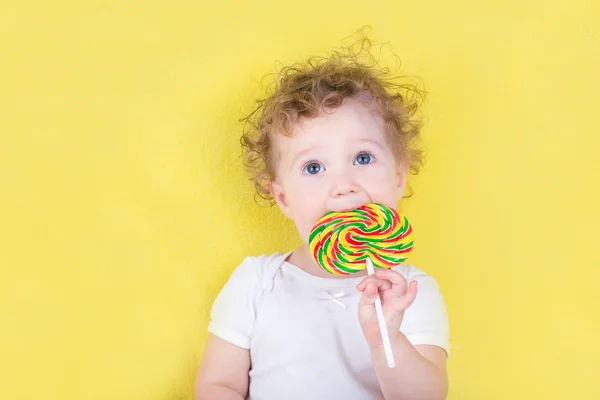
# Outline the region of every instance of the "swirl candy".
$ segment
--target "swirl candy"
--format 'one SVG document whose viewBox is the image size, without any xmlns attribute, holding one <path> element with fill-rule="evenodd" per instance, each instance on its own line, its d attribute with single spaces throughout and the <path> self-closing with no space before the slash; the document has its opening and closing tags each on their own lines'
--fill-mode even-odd
<svg viewBox="0 0 600 400">
<path fill-rule="evenodd" d="M 347 275 L 361 271 L 365 268 L 367 258 L 371 259 L 374 265 L 383 268 L 390 268 L 406 260 L 413 250 L 412 228 L 407 218 L 396 211 L 384 205 L 371 203 L 352 211 L 340 212 L 330 212 L 319 220 L 309 235 L 309 246 L 312 257 L 321 267 L 332 274 L 341 275 Z"/>
</svg>

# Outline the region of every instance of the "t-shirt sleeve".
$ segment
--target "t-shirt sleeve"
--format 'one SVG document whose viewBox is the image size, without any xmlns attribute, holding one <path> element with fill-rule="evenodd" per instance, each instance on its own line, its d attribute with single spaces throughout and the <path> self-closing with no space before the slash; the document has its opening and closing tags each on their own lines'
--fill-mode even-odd
<svg viewBox="0 0 600 400">
<path fill-rule="evenodd" d="M 445 350 L 448 357 L 450 353 L 449 338 L 449 322 L 445 303 L 436 280 L 431 276 L 413 267 L 411 267 L 405 276 L 408 281 L 417 280 L 418 286 L 416 299 L 406 311 L 403 320 L 400 330 L 404 333 L 408 340 L 414 345 L 421 344 L 434 345 L 440 347 Z"/>
<path fill-rule="evenodd" d="M 260 288 L 259 269 L 255 258 L 248 257 L 235 269 L 213 303 L 211 311 L 211 320 L 208 327 L 208 331 L 222 339 L 244 349 L 249 349 L 256 317 L 256 304 Z"/>
</svg>

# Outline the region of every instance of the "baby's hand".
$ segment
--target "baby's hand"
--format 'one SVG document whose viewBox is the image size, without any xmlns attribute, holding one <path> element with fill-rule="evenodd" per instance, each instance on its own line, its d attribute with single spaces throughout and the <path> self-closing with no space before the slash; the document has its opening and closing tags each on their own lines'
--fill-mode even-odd
<svg viewBox="0 0 600 400">
<path fill-rule="evenodd" d="M 382 345 L 382 340 L 375 308 L 376 294 L 378 290 L 382 303 L 383 313 L 391 339 L 393 339 L 399 331 L 405 311 L 415 300 L 417 291 L 417 281 L 411 281 L 409 285 L 405 278 L 398 272 L 388 269 L 376 269 L 375 274 L 364 278 L 357 286 L 357 289 L 363 293 L 360 299 L 358 307 L 358 313 L 359 321 L 366 339 L 371 349 Z"/>
</svg>

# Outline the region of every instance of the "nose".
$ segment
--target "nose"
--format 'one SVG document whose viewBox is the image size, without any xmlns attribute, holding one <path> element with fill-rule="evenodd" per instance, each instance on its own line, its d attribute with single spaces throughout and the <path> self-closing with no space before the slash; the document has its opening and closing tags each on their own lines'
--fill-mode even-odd
<svg viewBox="0 0 600 400">
<path fill-rule="evenodd" d="M 330 195 L 334 198 L 341 197 L 356 193 L 358 191 L 357 186 L 355 182 L 349 174 L 339 174 L 332 183 Z"/>
</svg>

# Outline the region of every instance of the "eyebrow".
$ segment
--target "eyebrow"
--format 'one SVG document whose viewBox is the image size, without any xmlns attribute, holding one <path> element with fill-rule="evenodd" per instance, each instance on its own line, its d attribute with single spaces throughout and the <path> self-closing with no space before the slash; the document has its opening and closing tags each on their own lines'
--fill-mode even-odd
<svg viewBox="0 0 600 400">
<path fill-rule="evenodd" d="M 293 158 L 291 164 L 291 166 L 295 166 L 298 161 L 301 157 L 319 147 L 317 146 L 311 146 L 309 147 L 304 149 L 297 153 Z"/>
<path fill-rule="evenodd" d="M 361 139 L 358 139 L 359 142 L 364 142 L 372 144 L 378 147 L 382 150 L 384 150 L 385 149 L 383 145 L 378 141 L 370 138 L 365 138 Z"/>
</svg>

